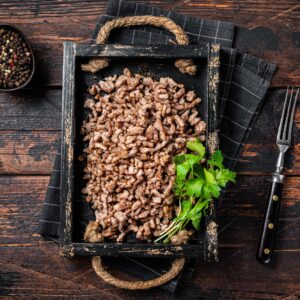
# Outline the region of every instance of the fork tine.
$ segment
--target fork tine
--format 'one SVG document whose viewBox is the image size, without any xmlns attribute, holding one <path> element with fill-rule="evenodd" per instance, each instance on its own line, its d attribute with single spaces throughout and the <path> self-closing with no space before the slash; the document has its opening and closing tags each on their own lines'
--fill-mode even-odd
<svg viewBox="0 0 300 300">
<path fill-rule="evenodd" d="M 286 109 L 288 100 L 289 88 L 288 86 L 286 93 L 285 100 L 284 99 L 284 104 L 281 117 L 280 123 L 277 136 L 277 141 L 281 140 L 281 137 L 283 132 L 282 128 L 283 130 L 284 119 L 285 121 Z"/>
<path fill-rule="evenodd" d="M 298 87 L 296 94 L 294 98 L 294 100 L 291 113 L 290 116 L 289 128 L 288 132 L 288 136 L 287 138 L 289 144 L 291 142 L 292 132 L 294 118 L 296 105 L 298 99 L 299 89 Z"/>
<path fill-rule="evenodd" d="M 289 99 L 287 111 L 285 117 L 284 126 L 281 138 L 282 141 L 286 141 L 287 139 L 288 127 L 289 121 L 289 117 L 291 113 L 291 109 L 294 91 L 294 90 L 293 86 L 292 89 Z"/>
</svg>

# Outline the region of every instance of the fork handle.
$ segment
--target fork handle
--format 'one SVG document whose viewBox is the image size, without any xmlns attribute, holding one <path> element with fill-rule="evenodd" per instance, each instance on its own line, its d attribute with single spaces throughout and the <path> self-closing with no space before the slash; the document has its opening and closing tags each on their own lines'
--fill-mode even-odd
<svg viewBox="0 0 300 300">
<path fill-rule="evenodd" d="M 282 196 L 283 184 L 284 183 L 276 181 L 274 178 L 269 196 L 264 218 L 263 227 L 262 225 L 261 233 L 257 250 L 257 254 L 256 256 L 258 261 L 264 264 L 269 263 L 272 259 L 278 224 L 278 220 L 281 200 Z"/>
</svg>

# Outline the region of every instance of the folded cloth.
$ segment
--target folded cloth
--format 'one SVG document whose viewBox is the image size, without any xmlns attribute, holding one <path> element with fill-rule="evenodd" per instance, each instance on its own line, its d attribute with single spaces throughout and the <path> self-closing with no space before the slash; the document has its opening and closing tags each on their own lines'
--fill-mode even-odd
<svg viewBox="0 0 300 300">
<path fill-rule="evenodd" d="M 109 2 L 106 14 L 100 18 L 93 35 L 94 40 L 100 28 L 106 21 L 118 17 L 133 15 L 163 15 L 172 19 L 185 30 L 189 37 L 191 45 L 201 42 L 217 43 L 221 45 L 220 90 L 220 146 L 225 158 L 225 165 L 233 170 L 252 129 L 276 67 L 275 65 L 247 54 L 243 54 L 232 48 L 234 32 L 234 24 L 226 22 L 209 20 L 188 16 L 180 15 L 173 12 L 128 1 L 117 0 Z M 56 240 L 58 236 L 59 218 L 60 164 L 60 153 L 56 157 L 39 224 L 39 233 L 45 236 Z M 173 37 L 170 33 L 163 29 L 146 26 L 117 29 L 109 38 L 108 43 L 133 44 L 167 44 L 172 42 Z M 119 266 L 125 266 L 126 271 L 142 279 L 147 279 L 152 276 L 162 274 L 165 268 L 165 264 L 155 263 L 150 259 L 123 259 Z M 162 287 L 169 291 L 174 291 L 178 283 L 178 277 Z M 191 274 L 196 261 L 191 259 L 185 268 L 186 274 Z"/>
</svg>

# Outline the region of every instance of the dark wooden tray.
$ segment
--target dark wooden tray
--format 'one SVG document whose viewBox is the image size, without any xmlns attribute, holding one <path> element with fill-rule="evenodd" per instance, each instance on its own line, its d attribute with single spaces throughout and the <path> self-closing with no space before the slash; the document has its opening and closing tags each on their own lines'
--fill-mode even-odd
<svg viewBox="0 0 300 300">
<path fill-rule="evenodd" d="M 199 113 L 201 117 L 207 124 L 207 147 L 208 153 L 218 148 L 218 105 L 219 67 L 219 45 L 211 45 L 207 44 L 183 46 L 160 45 L 156 46 L 143 45 L 134 46 L 112 45 L 78 44 L 70 42 L 64 42 L 63 78 L 63 116 L 62 149 L 61 206 L 60 251 L 62 255 L 69 257 L 77 255 L 93 256 L 100 255 L 110 256 L 161 257 L 196 257 L 206 259 L 217 259 L 217 224 L 215 218 L 215 204 L 212 205 L 199 230 L 189 244 L 180 246 L 149 243 L 142 242 L 129 235 L 123 243 L 104 242 L 100 243 L 87 243 L 83 241 L 83 233 L 89 221 L 94 219 L 93 213 L 81 192 L 84 183 L 82 179 L 84 164 L 77 159 L 84 147 L 84 143 L 80 134 L 80 128 L 89 111 L 83 108 L 83 104 L 88 95 L 86 91 L 87 87 L 107 76 L 115 74 L 121 74 L 125 67 L 136 73 L 146 74 L 157 79 L 164 76 L 169 76 L 179 83 L 183 83 L 188 90 L 194 90 L 203 100 L 199 107 Z M 80 65 L 93 57 L 105 57 L 110 59 L 110 66 L 95 75 L 81 71 Z M 191 58 L 198 66 L 198 71 L 196 75 L 192 76 L 180 73 L 174 65 L 174 61 L 179 58 Z"/>
</svg>

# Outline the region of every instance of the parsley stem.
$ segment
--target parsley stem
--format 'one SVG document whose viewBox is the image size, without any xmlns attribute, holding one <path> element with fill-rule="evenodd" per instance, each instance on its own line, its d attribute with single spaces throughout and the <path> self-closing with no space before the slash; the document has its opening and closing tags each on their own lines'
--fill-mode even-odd
<svg viewBox="0 0 300 300">
<path fill-rule="evenodd" d="M 161 235 L 165 234 L 167 231 L 173 227 L 174 224 L 175 226 L 176 221 L 173 221 L 165 230 L 161 232 Z"/>
<path fill-rule="evenodd" d="M 173 233 L 173 231 L 177 231 L 176 230 L 180 224 L 180 223 L 175 222 L 172 228 L 171 228 L 166 232 L 159 237 L 159 238 L 154 241 L 155 242 L 157 242 L 167 236 Z"/>
</svg>

